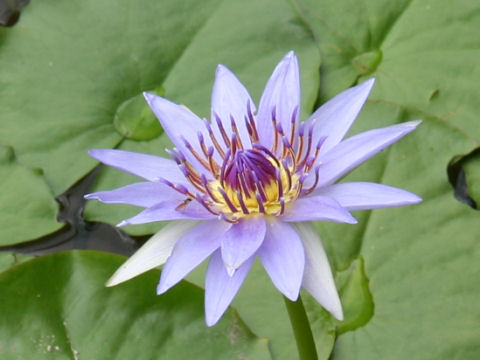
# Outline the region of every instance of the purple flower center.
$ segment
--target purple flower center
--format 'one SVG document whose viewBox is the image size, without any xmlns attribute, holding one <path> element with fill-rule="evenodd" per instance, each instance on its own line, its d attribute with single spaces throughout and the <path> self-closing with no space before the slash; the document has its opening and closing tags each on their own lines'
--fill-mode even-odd
<svg viewBox="0 0 480 360">
<path fill-rule="evenodd" d="M 284 213 L 286 204 L 313 190 L 316 184 L 307 189 L 303 189 L 303 183 L 309 171 L 315 171 L 315 184 L 318 178 L 318 168 L 313 167 L 324 139 L 320 139 L 317 144 L 313 144 L 312 134 L 314 123 L 306 124 L 298 124 L 296 108 L 292 113 L 290 131 L 286 134 L 276 118 L 276 110 L 272 109 L 271 117 L 272 125 L 272 145 L 268 148 L 261 144 L 258 134 L 255 117 L 248 103 L 245 120 L 249 138 L 249 144 L 243 144 L 235 118 L 230 117 L 232 131 L 229 135 L 223 125 L 222 119 L 215 115 L 218 132 L 215 134 L 209 122 L 205 120 L 206 134 L 198 133 L 198 145 L 197 150 L 184 138 L 185 146 L 206 172 L 192 166 L 183 153 L 176 149 L 169 152 L 187 178 L 196 190 L 195 193 L 185 187 L 163 180 L 166 184 L 200 203 L 209 211 L 230 222 L 237 222 L 240 217 L 251 214 L 262 213 L 276 216 Z M 205 140 L 207 134 L 211 145 L 208 146 Z"/>
<path fill-rule="evenodd" d="M 223 174 L 222 173 L 221 181 L 234 190 L 245 192 L 247 196 L 255 192 L 258 186 L 267 187 L 276 180 L 276 167 L 271 163 L 273 162 L 257 150 L 240 150 L 235 153 L 232 159 L 225 159 L 228 163 Z M 278 160 L 274 160 L 278 163 Z"/>
</svg>

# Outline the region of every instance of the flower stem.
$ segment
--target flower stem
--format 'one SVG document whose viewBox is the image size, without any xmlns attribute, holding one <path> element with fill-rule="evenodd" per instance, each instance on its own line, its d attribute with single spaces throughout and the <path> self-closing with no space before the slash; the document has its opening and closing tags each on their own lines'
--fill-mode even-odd
<svg viewBox="0 0 480 360">
<path fill-rule="evenodd" d="M 300 297 L 294 302 L 285 297 L 284 299 L 296 341 L 300 360 L 318 360 L 315 344 L 309 321 L 302 301 Z"/>
</svg>

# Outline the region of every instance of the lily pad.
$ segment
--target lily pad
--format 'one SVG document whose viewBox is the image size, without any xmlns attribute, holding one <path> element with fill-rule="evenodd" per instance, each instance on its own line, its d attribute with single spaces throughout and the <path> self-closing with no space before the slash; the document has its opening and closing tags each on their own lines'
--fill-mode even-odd
<svg viewBox="0 0 480 360">
<path fill-rule="evenodd" d="M 146 1 L 140 5 L 134 0 L 109 1 L 88 0 L 79 2 L 33 1 L 23 9 L 20 21 L 12 28 L 0 28 L 0 119 L 0 142 L 14 148 L 18 161 L 28 167 L 42 170 L 46 181 L 52 193 L 42 206 L 48 207 L 55 195 L 59 195 L 94 168 L 96 162 L 87 156 L 87 149 L 95 147 L 117 147 L 124 137 L 114 127 L 115 115 L 125 102 L 144 91 L 158 89 L 220 0 L 195 1 L 189 0 Z M 27 202 L 29 198 L 22 188 L 13 183 L 9 191 L 18 195 L 7 207 L 14 207 L 16 202 Z M 41 228 L 38 215 L 19 225 L 20 232 L 29 227 Z M 0 223 L 0 238 L 8 237 L 4 230 L 8 225 L 2 216 Z M 55 231 L 55 226 L 43 227 L 42 235 Z M 28 213 L 19 208 L 19 218 L 27 218 Z M 137 136 L 145 136 L 136 125 Z M 25 239 L 16 237 L 17 242 Z"/>
<path fill-rule="evenodd" d="M 357 213 L 359 224 L 352 227 L 323 223 L 316 224 L 334 265 L 338 272 L 348 269 L 360 256 L 364 259 L 368 290 L 373 300 L 373 316 L 366 324 L 353 330 L 339 324 L 338 331 L 345 331 L 337 339 L 331 359 L 449 359 L 454 358 L 475 359 L 480 357 L 480 328 L 476 325 L 480 318 L 480 305 L 476 298 L 480 290 L 478 279 L 480 275 L 478 236 L 479 213 L 456 200 L 447 177 L 447 165 L 454 156 L 468 153 L 479 145 L 478 106 L 480 102 L 478 60 L 480 53 L 480 40 L 476 35 L 480 20 L 480 5 L 467 1 L 452 2 L 448 1 L 326 1 L 294 0 L 293 4 L 304 21 L 312 29 L 323 54 L 320 101 L 324 101 L 340 89 L 369 77 L 377 78 L 375 88 L 351 133 L 413 119 L 423 119 L 423 124 L 414 132 L 352 173 L 346 180 L 370 180 L 409 189 L 423 197 L 425 202 L 417 206 Z M 381 52 L 382 56 L 374 72 L 366 76 L 357 65 L 360 55 Z M 472 162 L 469 187 L 473 189 L 478 186 Z M 348 299 L 343 298 L 346 314 L 350 311 Z M 364 289 L 358 289 L 359 300 Z"/>
<path fill-rule="evenodd" d="M 0 275 L 0 307 L 2 314 L 0 325 L 0 357 L 5 360 L 28 359 L 173 359 L 270 359 L 267 341 L 254 336 L 233 311 L 229 311 L 216 327 L 208 328 L 204 323 L 203 292 L 198 288 L 185 282 L 178 285 L 166 295 L 156 296 L 154 289 L 159 277 L 159 271 L 153 271 L 123 285 L 113 288 L 104 288 L 104 282 L 123 261 L 122 257 L 98 252 L 74 251 L 45 256 L 16 266 Z"/>
<path fill-rule="evenodd" d="M 25 261 L 31 258 L 31 257 L 27 255 L 14 253 L 7 252 L 4 252 L 0 253 L 0 272 L 4 271 L 10 268 L 15 265 Z"/>
<path fill-rule="evenodd" d="M 63 226 L 56 220 L 56 216 L 59 206 L 53 197 L 53 194 L 46 182 L 42 172 L 38 170 L 31 169 L 19 163 L 13 150 L 9 147 L 0 145 L 0 185 L 2 190 L 0 193 L 0 221 L 1 226 L 0 239 L 0 246 L 8 245 L 32 239 L 40 236 L 48 232 L 55 231 Z"/>
</svg>

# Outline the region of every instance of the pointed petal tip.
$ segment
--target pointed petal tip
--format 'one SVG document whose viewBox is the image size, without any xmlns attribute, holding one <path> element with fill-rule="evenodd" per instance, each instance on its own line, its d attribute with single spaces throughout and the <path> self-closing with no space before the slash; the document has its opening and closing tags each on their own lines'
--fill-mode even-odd
<svg viewBox="0 0 480 360">
<path fill-rule="evenodd" d="M 170 289 L 171 285 L 164 283 L 166 282 L 161 280 L 163 279 L 160 279 L 159 283 L 156 289 L 156 293 L 157 295 L 161 295 L 166 292 L 166 291 Z"/>
<path fill-rule="evenodd" d="M 284 296 L 290 300 L 291 301 L 295 302 L 299 299 L 300 293 L 300 291 L 295 291 L 293 292 L 289 291 L 291 292 L 283 291 L 285 292 L 282 292 Z"/>
<path fill-rule="evenodd" d="M 147 103 L 151 108 L 152 106 L 153 101 L 157 98 L 161 98 L 161 97 L 155 94 L 148 92 L 144 92 L 142 93 Z"/>
<path fill-rule="evenodd" d="M 346 218 L 346 223 L 351 224 L 357 224 L 358 222 L 358 220 L 352 216 L 350 214 L 350 216 Z"/>
<path fill-rule="evenodd" d="M 343 311 L 341 305 L 338 309 L 330 310 L 329 311 L 334 318 L 340 321 L 342 321 L 344 320 L 344 316 Z"/>
<path fill-rule="evenodd" d="M 423 198 L 420 197 L 420 196 L 413 194 L 415 197 L 416 198 L 412 200 L 412 204 L 417 204 L 421 202 L 423 202 Z"/>
<path fill-rule="evenodd" d="M 296 58 L 296 54 L 294 50 L 290 50 L 285 56 L 284 58 L 287 59 L 291 59 Z"/>
<path fill-rule="evenodd" d="M 130 224 L 129 223 L 129 222 L 125 220 L 122 221 L 117 224 L 116 223 L 116 227 L 123 227 Z"/>
<path fill-rule="evenodd" d="M 369 95 L 372 90 L 374 85 L 376 81 L 376 79 L 374 78 L 370 78 L 358 86 L 361 88 L 366 90 L 363 90 L 367 93 L 367 97 Z"/>
<path fill-rule="evenodd" d="M 415 128 L 421 124 L 422 122 L 422 120 L 412 120 L 414 121 L 409 121 L 402 124 L 407 127 Z"/>
<path fill-rule="evenodd" d="M 231 73 L 230 69 L 224 65 L 222 64 L 218 64 L 216 70 L 215 74 L 217 77 L 227 73 Z"/>
<path fill-rule="evenodd" d="M 228 275 L 231 277 L 235 274 L 236 270 L 236 268 L 232 266 L 228 265 L 226 265 L 226 270 Z"/>
<path fill-rule="evenodd" d="M 96 148 L 87 150 L 87 153 L 88 155 L 96 160 L 101 161 L 99 158 L 104 151 L 107 150 L 113 150 L 111 149 L 94 149 Z"/>
<path fill-rule="evenodd" d="M 89 200 L 97 200 L 99 199 L 98 196 L 95 195 L 95 193 L 90 193 L 92 194 L 86 194 L 84 195 L 84 199 Z"/>
<path fill-rule="evenodd" d="M 105 282 L 105 287 L 112 287 L 120 283 L 120 282 L 115 280 L 115 273 L 111 278 L 110 277 L 106 283 Z"/>
<path fill-rule="evenodd" d="M 216 314 L 206 314 L 205 319 L 206 325 L 209 327 L 211 327 L 217 324 L 221 317 L 221 315 L 219 316 Z"/>
</svg>

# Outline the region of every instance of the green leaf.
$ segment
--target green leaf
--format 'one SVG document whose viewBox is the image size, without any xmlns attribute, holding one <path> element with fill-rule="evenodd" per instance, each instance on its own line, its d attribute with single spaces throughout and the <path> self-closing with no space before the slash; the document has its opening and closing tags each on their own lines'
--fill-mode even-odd
<svg viewBox="0 0 480 360">
<path fill-rule="evenodd" d="M 13 266 L 20 263 L 25 261 L 31 258 L 32 257 L 22 254 L 7 252 L 1 252 L 0 255 L 0 272 L 7 270 Z"/>
<path fill-rule="evenodd" d="M 476 156 L 469 159 L 465 165 L 466 180 L 468 192 L 469 194 L 474 200 L 477 205 L 477 210 L 480 203 L 480 150 L 477 148 Z"/>
<path fill-rule="evenodd" d="M 200 3 L 190 0 L 146 1 L 140 6 L 133 0 L 110 1 L 89 0 L 78 2 L 48 0 L 32 3 L 23 10 L 21 20 L 13 29 L 0 29 L 0 62 L 5 65 L 0 69 L 2 126 L 0 130 L 0 140 L 14 147 L 20 160 L 27 165 L 42 168 L 56 195 L 62 192 L 93 168 L 95 162 L 86 155 L 86 151 L 93 146 L 100 147 L 115 147 L 123 137 L 115 130 L 113 122 L 115 113 L 124 102 L 146 90 L 150 90 L 160 86 L 194 36 L 207 20 L 218 0 L 207 0 Z M 44 26 L 47 18 L 50 26 Z"/>
<path fill-rule="evenodd" d="M 479 337 L 480 305 L 478 301 L 480 268 L 478 260 L 478 231 L 479 213 L 456 200 L 447 177 L 447 165 L 454 156 L 468 153 L 479 145 L 478 109 L 480 73 L 476 70 L 480 51 L 480 39 L 476 36 L 480 21 L 480 5 L 469 1 L 356 1 L 350 0 L 334 1 L 292 0 L 293 4 L 306 25 L 310 27 L 323 54 L 320 102 L 324 101 L 342 89 L 370 77 L 376 77 L 377 81 L 369 101 L 354 125 L 351 134 L 408 120 L 421 118 L 423 122 L 417 130 L 352 173 L 345 180 L 375 181 L 407 189 L 424 197 L 424 202 L 416 206 L 355 213 L 360 223 L 355 226 L 321 223 L 317 224 L 336 272 L 347 270 L 360 257 L 364 259 L 367 291 L 373 298 L 373 317 L 363 326 L 349 329 L 349 318 L 336 329 L 345 332 L 338 337 L 331 359 L 476 359 L 480 357 Z M 347 315 L 362 303 L 361 295 L 356 303 L 345 291 L 341 297 Z M 366 66 L 374 71 L 366 76 L 362 66 L 358 66 L 359 59 L 366 65 L 374 63 L 374 53 L 382 54 L 376 66 Z M 473 189 L 478 185 L 473 162 L 468 187 Z M 353 273 L 350 282 L 356 281 Z"/>
<path fill-rule="evenodd" d="M 5 360 L 28 359 L 134 359 L 270 359 L 267 341 L 254 336 L 233 311 L 229 311 L 216 327 L 208 328 L 204 323 L 203 291 L 185 282 L 181 283 L 164 295 L 156 297 L 155 290 L 159 275 L 159 271 L 152 271 L 125 284 L 112 288 L 104 288 L 104 282 L 123 261 L 122 257 L 98 252 L 75 252 L 60 253 L 39 258 L 19 265 L 0 275 L 2 321 L 0 323 L 0 357 Z"/>
<path fill-rule="evenodd" d="M 56 214 L 58 210 L 58 204 L 55 200 L 51 191 L 47 185 L 44 177 L 41 171 L 30 169 L 18 163 L 15 154 L 11 148 L 0 145 L 0 186 L 2 190 L 0 193 L 0 246 L 9 245 L 35 238 L 59 229 L 62 225 L 56 221 Z"/>
<path fill-rule="evenodd" d="M 54 196 L 63 192 L 95 167 L 96 162 L 87 155 L 88 148 L 109 148 L 117 146 L 125 136 L 141 139 L 160 134 L 158 123 L 148 123 L 148 115 L 138 114 L 139 118 L 127 120 L 125 103 L 145 91 L 158 88 L 198 31 L 205 23 L 219 0 L 194 1 L 186 0 L 146 1 L 139 6 L 134 0 L 89 0 L 78 2 L 47 0 L 33 2 L 23 10 L 21 20 L 12 29 L 0 29 L 0 136 L 0 142 L 14 148 L 19 162 L 28 167 L 42 170 L 51 193 L 42 206 L 51 208 Z M 15 227 L 21 235 L 11 239 L 11 231 L 1 225 L 0 236 L 3 242 L 15 242 L 27 240 L 55 231 L 60 225 L 51 225 L 51 209 L 36 212 L 32 217 L 27 207 L 17 206 L 30 201 L 30 192 L 45 194 L 45 185 L 32 186 L 30 191 L 23 191 L 22 184 L 38 182 L 38 174 L 17 183 L 12 180 L 9 189 L 8 202 L 1 202 L 8 208 L 15 209 Z M 154 129 L 154 135 L 145 134 L 145 127 Z M 146 118 L 147 126 L 141 126 Z"/>
</svg>

